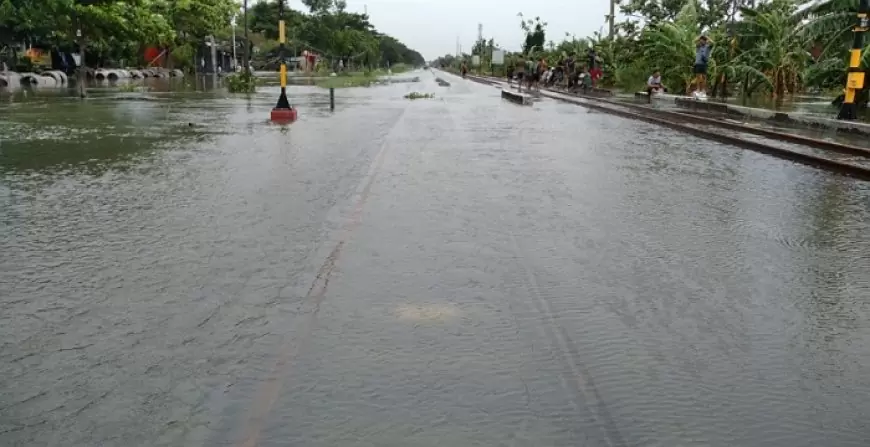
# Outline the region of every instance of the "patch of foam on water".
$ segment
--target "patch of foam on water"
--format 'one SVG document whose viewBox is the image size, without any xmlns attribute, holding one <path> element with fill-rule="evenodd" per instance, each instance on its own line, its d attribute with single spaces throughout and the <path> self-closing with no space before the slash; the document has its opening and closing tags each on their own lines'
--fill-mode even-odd
<svg viewBox="0 0 870 447">
<path fill-rule="evenodd" d="M 401 320 L 424 321 L 445 321 L 459 315 L 458 309 L 451 305 L 437 304 L 426 304 L 424 305 L 402 305 L 397 310 L 397 315 Z"/>
<path fill-rule="evenodd" d="M 5 141 L 26 141 L 49 140 L 66 140 L 84 135 L 98 132 L 101 129 L 60 126 L 34 126 L 18 123 L 6 122 L 0 124 L 0 130 L 5 136 Z"/>
</svg>

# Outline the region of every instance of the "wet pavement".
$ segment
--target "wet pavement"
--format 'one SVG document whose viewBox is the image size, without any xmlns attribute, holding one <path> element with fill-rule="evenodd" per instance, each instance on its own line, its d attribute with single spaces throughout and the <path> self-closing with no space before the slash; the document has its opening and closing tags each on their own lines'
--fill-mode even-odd
<svg viewBox="0 0 870 447">
<path fill-rule="evenodd" d="M 870 233 L 868 184 L 648 125 L 545 99 L 525 108 L 501 101 L 498 90 L 445 75 L 452 85 L 440 88 L 425 71 L 420 83 L 336 91 L 337 111 L 329 114 L 327 91 L 291 86 L 302 119 L 288 129 L 265 122 L 277 92 L 266 88 L 249 100 L 214 92 L 97 95 L 86 102 L 59 98 L 4 101 L 0 127 L 0 442 L 5 446 L 812 446 L 866 446 L 870 437 Z M 435 99 L 404 100 L 410 91 L 436 94 Z"/>
</svg>

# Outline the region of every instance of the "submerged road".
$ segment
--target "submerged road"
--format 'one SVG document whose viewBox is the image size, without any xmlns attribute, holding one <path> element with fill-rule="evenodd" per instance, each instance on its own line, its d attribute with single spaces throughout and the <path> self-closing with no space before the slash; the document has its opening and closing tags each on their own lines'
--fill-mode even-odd
<svg viewBox="0 0 870 447">
<path fill-rule="evenodd" d="M 265 123 L 275 91 L 262 92 L 249 102 L 206 95 L 164 96 L 155 101 L 91 100 L 61 118 L 38 101 L 15 104 L 3 130 L 24 136 L 0 146 L 0 438 L 2 446 L 619 446 L 866 446 L 870 438 L 870 188 L 867 184 L 671 131 L 548 100 L 524 108 L 500 100 L 499 90 L 451 77 L 452 87 L 438 88 L 431 73 L 421 72 L 422 82 L 337 92 L 338 111 L 328 114 L 325 93 L 305 87 L 290 88 L 303 118 L 287 130 Z M 435 99 L 402 100 L 409 91 L 435 92 Z"/>
</svg>

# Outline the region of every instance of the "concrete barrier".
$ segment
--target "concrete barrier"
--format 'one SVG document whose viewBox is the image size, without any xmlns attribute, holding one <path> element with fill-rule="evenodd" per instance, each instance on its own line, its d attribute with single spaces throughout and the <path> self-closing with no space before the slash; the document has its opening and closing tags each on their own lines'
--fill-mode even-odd
<svg viewBox="0 0 870 447">
<path fill-rule="evenodd" d="M 701 101 L 691 98 L 675 98 L 675 102 L 678 106 L 694 110 L 698 110 L 721 113 L 729 113 L 729 108 L 727 104 L 707 101 Z"/>
<path fill-rule="evenodd" d="M 44 76 L 31 72 L 26 73 L 21 73 L 20 82 L 21 86 L 34 87 L 53 87 L 58 85 L 57 81 L 52 77 L 48 76 Z"/>
<path fill-rule="evenodd" d="M 19 73 L 19 77 L 20 83 L 23 86 L 38 85 L 38 76 L 36 73 L 28 72 Z"/>
<path fill-rule="evenodd" d="M 21 86 L 21 77 L 19 73 L 12 71 L 5 71 L 0 73 L 0 88 L 15 88 Z"/>
<path fill-rule="evenodd" d="M 520 105 L 524 105 L 531 104 L 533 98 L 529 95 L 505 89 L 502 89 L 501 93 L 501 97 L 509 101 Z"/>
<path fill-rule="evenodd" d="M 58 85 L 63 85 L 68 83 L 68 79 L 67 75 L 63 72 L 58 70 L 48 70 L 43 72 L 42 71 L 42 76 L 47 76 L 51 77 L 55 80 Z"/>
<path fill-rule="evenodd" d="M 97 81 L 103 81 L 116 82 L 122 79 L 129 79 L 130 75 L 129 71 L 120 69 L 97 69 L 94 76 Z"/>
</svg>

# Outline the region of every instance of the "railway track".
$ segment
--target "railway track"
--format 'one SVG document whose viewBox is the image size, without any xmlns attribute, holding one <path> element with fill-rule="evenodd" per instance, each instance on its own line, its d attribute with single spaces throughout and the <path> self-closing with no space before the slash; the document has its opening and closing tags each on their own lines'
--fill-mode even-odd
<svg viewBox="0 0 870 447">
<path fill-rule="evenodd" d="M 870 149 L 854 145 L 819 139 L 752 126 L 728 120 L 701 116 L 685 112 L 658 109 L 647 106 L 616 101 L 611 99 L 565 93 L 557 91 L 543 89 L 537 94 L 543 97 L 571 103 L 602 112 L 664 126 L 700 137 L 747 149 L 810 166 L 865 180 L 870 181 Z M 504 88 L 508 88 L 506 83 L 501 80 L 469 75 L 467 79 L 480 83 Z"/>
</svg>

